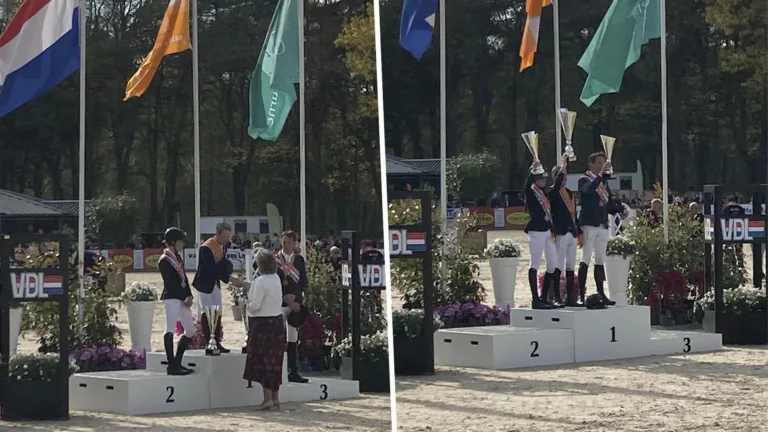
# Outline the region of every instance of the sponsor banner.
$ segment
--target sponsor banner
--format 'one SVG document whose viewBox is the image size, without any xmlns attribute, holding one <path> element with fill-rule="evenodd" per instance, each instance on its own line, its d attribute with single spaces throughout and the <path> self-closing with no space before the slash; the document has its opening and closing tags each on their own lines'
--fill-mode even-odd
<svg viewBox="0 0 768 432">
<path fill-rule="evenodd" d="M 141 253 L 141 250 L 134 251 L 133 249 L 111 249 L 107 251 L 107 259 L 114 262 L 120 269 L 124 272 L 136 271 L 134 266 L 135 258 L 135 252 Z M 141 261 L 141 257 L 139 260 Z"/>
<path fill-rule="evenodd" d="M 752 241 L 756 238 L 764 238 L 764 221 L 751 221 L 747 218 L 735 218 L 731 219 L 720 219 L 723 242 L 747 243 Z M 705 218 L 705 239 L 710 240 L 714 239 L 714 222 L 712 218 Z"/>
<path fill-rule="evenodd" d="M 524 207 L 507 207 L 501 208 L 479 207 L 475 207 L 466 209 L 468 213 L 475 216 L 477 227 L 483 229 L 506 229 L 510 230 L 519 229 L 524 229 L 530 218 Z"/>
<path fill-rule="evenodd" d="M 234 270 L 244 270 L 246 259 L 246 255 L 252 255 L 252 250 L 248 249 L 244 250 L 236 249 L 227 250 L 226 257 L 232 262 Z M 195 271 L 197 264 L 197 250 L 189 248 L 184 250 L 184 266 L 187 271 Z"/>
<path fill-rule="evenodd" d="M 112 249 L 100 251 L 89 251 L 101 255 L 107 259 L 113 261 L 124 273 L 137 272 L 158 272 L 158 262 L 163 252 L 163 249 L 145 249 L 141 250 L 125 249 Z M 246 255 L 251 255 L 253 250 L 229 250 L 226 255 L 228 259 L 232 262 L 234 270 L 243 270 L 246 262 Z M 190 248 L 184 250 L 182 255 L 185 269 L 191 272 L 195 271 L 197 263 L 197 250 Z"/>
</svg>

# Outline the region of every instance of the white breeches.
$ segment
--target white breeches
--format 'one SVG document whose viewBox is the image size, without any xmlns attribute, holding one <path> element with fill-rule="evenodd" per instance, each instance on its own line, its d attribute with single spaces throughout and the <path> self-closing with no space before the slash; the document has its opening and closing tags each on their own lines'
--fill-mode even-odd
<svg viewBox="0 0 768 432">
<path fill-rule="evenodd" d="M 557 236 L 556 241 L 557 257 L 556 268 L 561 270 L 571 271 L 575 270 L 575 265 L 577 249 L 577 240 L 572 233 L 566 233 L 565 235 Z"/>
<path fill-rule="evenodd" d="M 215 287 L 212 292 L 209 294 L 198 292 L 198 301 L 202 313 L 202 308 L 206 306 L 222 306 L 222 293 L 220 287 Z"/>
<path fill-rule="evenodd" d="M 286 323 L 286 330 L 287 342 L 292 343 L 298 342 L 298 329 L 287 324 L 287 319 L 288 315 L 292 312 L 290 307 L 283 307 L 282 309 L 284 320 Z"/>
<path fill-rule="evenodd" d="M 589 266 L 593 251 L 594 251 L 594 257 L 595 265 L 604 265 L 606 254 L 607 243 L 609 238 L 609 229 L 601 227 L 585 226 L 583 227 L 583 246 L 582 251 L 581 262 Z"/>
<path fill-rule="evenodd" d="M 163 301 L 165 306 L 166 320 L 166 333 L 175 333 L 177 321 L 180 321 L 184 329 L 184 335 L 190 339 L 195 333 L 195 328 L 191 309 L 185 305 L 182 300 L 174 299 L 165 299 Z"/>
<path fill-rule="evenodd" d="M 538 270 L 541 262 L 542 253 L 543 251 L 546 261 L 546 272 L 551 273 L 555 271 L 557 259 L 557 250 L 550 231 L 542 232 L 531 231 L 528 233 L 529 239 L 530 261 L 530 268 Z"/>
</svg>

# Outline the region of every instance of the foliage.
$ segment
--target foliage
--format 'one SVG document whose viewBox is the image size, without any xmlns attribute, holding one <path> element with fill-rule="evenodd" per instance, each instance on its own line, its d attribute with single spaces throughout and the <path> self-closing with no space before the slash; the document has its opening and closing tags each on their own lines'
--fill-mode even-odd
<svg viewBox="0 0 768 432">
<path fill-rule="evenodd" d="M 394 337 L 405 337 L 412 338 L 424 335 L 424 311 L 421 309 L 414 309 L 410 310 L 393 310 L 392 315 L 392 331 Z M 442 322 L 437 316 L 433 316 L 433 328 L 435 332 L 442 327 Z"/>
<path fill-rule="evenodd" d="M 121 295 L 121 299 L 125 302 L 153 302 L 158 300 L 156 287 L 152 284 L 137 281 L 132 283 L 131 283 Z"/>
<path fill-rule="evenodd" d="M 635 254 L 636 250 L 636 246 L 634 240 L 630 237 L 621 235 L 613 237 L 608 240 L 606 252 L 606 256 L 621 256 L 625 259 Z"/>
<path fill-rule="evenodd" d="M 79 316 L 77 312 L 79 283 L 74 251 L 69 257 L 68 275 L 69 279 L 69 305 L 68 314 L 70 326 L 70 351 L 91 346 L 119 346 L 122 341 L 122 333 L 116 325 L 118 311 L 104 290 L 90 278 L 86 278 L 83 301 L 83 334 L 79 332 Z M 60 317 L 57 304 L 53 302 L 29 302 L 25 307 L 22 323 L 22 330 L 37 333 L 40 352 L 58 352 L 60 339 L 59 326 Z M 30 245 L 24 265 L 28 268 L 54 268 L 58 266 L 58 256 L 53 252 L 41 253 L 36 245 Z"/>
<path fill-rule="evenodd" d="M 127 351 L 123 349 L 109 346 L 102 346 L 76 350 L 70 354 L 70 358 L 77 365 L 80 372 L 95 372 L 142 369 L 146 369 L 146 358 L 144 353 L 131 350 Z"/>
<path fill-rule="evenodd" d="M 519 258 L 521 253 L 521 246 L 509 238 L 495 238 L 484 251 L 484 256 L 489 259 L 496 258 Z"/>
<path fill-rule="evenodd" d="M 485 289 L 479 281 L 479 265 L 473 261 L 465 241 L 467 232 L 474 230 L 474 217 L 458 217 L 453 226 L 445 245 L 446 253 L 443 257 L 443 238 L 440 232 L 440 220 L 437 208 L 433 208 L 432 251 L 432 274 L 436 305 L 446 305 L 463 301 L 484 301 L 486 296 Z M 422 258 L 393 260 L 390 266 L 392 284 L 402 296 L 404 303 L 403 307 L 407 309 L 423 308 L 423 269 Z M 403 225 L 419 223 L 421 215 L 420 202 L 413 200 L 401 200 L 389 203 L 389 223 Z M 445 289 L 442 289 L 440 265 L 442 259 L 446 269 Z"/>
<path fill-rule="evenodd" d="M 133 198 L 124 194 L 109 196 L 91 200 L 86 207 L 85 217 L 86 231 L 88 239 L 99 244 L 106 242 L 113 243 L 119 247 L 129 240 L 134 231 L 139 213 L 138 202 Z"/>
<path fill-rule="evenodd" d="M 247 283 L 243 288 L 239 288 L 235 286 L 231 283 L 229 283 L 226 288 L 231 297 L 232 304 L 235 306 L 239 306 L 241 301 L 245 300 L 247 290 L 249 289 Z"/>
<path fill-rule="evenodd" d="M 200 321 L 196 315 L 193 315 L 193 323 L 195 327 L 195 331 L 190 341 L 188 349 L 204 349 L 208 342 L 204 336 L 202 325 Z M 177 320 L 175 333 L 178 337 L 184 334 L 185 330 L 181 322 Z M 222 323 L 217 329 L 216 336 L 219 340 L 223 340 L 223 334 L 224 324 Z M 243 318 L 247 321 L 247 316 Z"/>
<path fill-rule="evenodd" d="M 488 306 L 478 302 L 471 301 L 467 302 L 459 302 L 446 306 L 439 307 L 434 310 L 436 314 L 442 322 L 445 328 L 457 328 L 496 325 L 508 325 L 510 321 L 509 311 L 495 306 Z"/>
<path fill-rule="evenodd" d="M 304 294 L 303 304 L 312 312 L 322 317 L 332 316 L 340 313 L 342 300 L 341 275 L 333 267 L 322 252 L 318 252 L 313 247 L 308 250 L 306 265 L 308 284 L 308 288 Z"/>
<path fill-rule="evenodd" d="M 312 359 L 324 356 L 325 334 L 325 330 L 322 319 L 318 315 L 310 314 L 302 325 L 299 332 L 300 339 L 299 354 L 302 359 Z"/>
<path fill-rule="evenodd" d="M 688 286 L 688 282 L 683 274 L 680 270 L 662 271 L 655 279 L 651 288 L 647 299 L 647 303 L 653 311 L 658 313 L 673 314 L 683 311 L 685 302 L 689 297 L 691 291 Z"/>
<path fill-rule="evenodd" d="M 737 315 L 749 313 L 756 313 L 765 312 L 768 300 L 764 289 L 749 287 L 738 287 L 736 288 L 723 290 L 724 313 L 727 315 Z M 714 289 L 705 294 L 696 301 L 697 310 L 710 311 L 715 311 L 715 306 Z"/>
<path fill-rule="evenodd" d="M 388 362 L 388 338 L 386 332 L 381 331 L 370 335 L 364 335 L 361 337 L 360 352 L 360 357 L 363 363 Z M 333 350 L 334 355 L 340 357 L 351 357 L 352 353 L 352 342 L 349 336 L 339 343 Z"/>
<path fill-rule="evenodd" d="M 9 379 L 20 381 L 44 381 L 49 382 L 58 378 L 58 370 L 60 358 L 59 354 L 51 353 L 45 354 L 18 354 L 11 357 L 9 364 Z M 70 360 L 68 368 L 68 372 L 70 376 L 78 371 L 78 367 L 74 362 Z"/>
<path fill-rule="evenodd" d="M 497 173 L 500 171 L 501 165 L 499 158 L 485 150 L 481 152 L 461 154 L 449 159 L 447 163 L 447 171 L 446 175 L 448 191 L 451 205 L 459 205 L 466 200 L 474 201 L 478 199 L 485 199 L 497 190 L 499 181 Z"/>
</svg>

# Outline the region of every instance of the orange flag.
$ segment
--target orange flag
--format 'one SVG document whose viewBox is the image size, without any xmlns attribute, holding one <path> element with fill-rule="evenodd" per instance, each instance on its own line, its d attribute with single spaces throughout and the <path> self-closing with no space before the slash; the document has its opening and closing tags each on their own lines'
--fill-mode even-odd
<svg viewBox="0 0 768 432">
<path fill-rule="evenodd" d="M 138 70 L 127 83 L 125 100 L 142 95 L 148 88 L 164 56 L 182 52 L 191 48 L 189 26 L 189 0 L 171 0 L 165 13 L 154 45 L 148 56 L 144 58 Z"/>
<path fill-rule="evenodd" d="M 535 53 L 537 49 L 540 21 L 543 7 L 550 6 L 553 0 L 526 0 L 526 10 L 527 16 L 520 51 L 521 63 L 520 72 L 533 65 Z"/>
</svg>

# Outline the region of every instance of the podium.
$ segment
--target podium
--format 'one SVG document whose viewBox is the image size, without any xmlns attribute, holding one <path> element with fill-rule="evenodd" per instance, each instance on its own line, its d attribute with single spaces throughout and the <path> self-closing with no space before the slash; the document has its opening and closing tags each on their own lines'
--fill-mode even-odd
<svg viewBox="0 0 768 432">
<path fill-rule="evenodd" d="M 196 371 L 187 376 L 170 376 L 166 374 L 167 358 L 164 352 L 147 353 L 147 370 L 82 373 L 74 374 L 70 379 L 70 408 L 74 410 L 132 415 L 140 415 L 237 407 L 256 406 L 262 402 L 262 388 L 257 382 L 250 383 L 243 379 L 246 355 L 239 353 L 231 353 L 218 356 L 206 356 L 203 350 L 190 350 L 185 353 L 183 365 Z M 326 377 L 319 378 L 309 377 L 309 383 L 304 384 L 288 383 L 284 358 L 284 374 L 280 392 L 280 403 L 320 401 L 356 398 L 360 396 L 358 381 Z"/>
<path fill-rule="evenodd" d="M 510 325 L 446 329 L 436 332 L 434 337 L 436 364 L 448 366 L 473 367 L 488 369 L 510 369 L 641 357 L 657 355 L 671 355 L 722 350 L 721 335 L 695 331 L 651 330 L 650 321 L 650 311 L 648 306 L 617 306 L 599 310 L 590 310 L 583 308 L 565 308 L 545 310 L 525 308 L 510 309 Z"/>
</svg>

